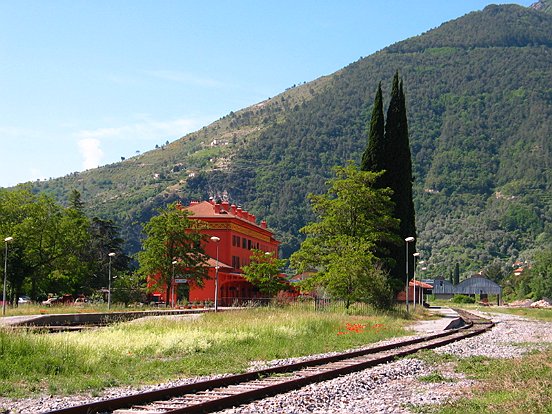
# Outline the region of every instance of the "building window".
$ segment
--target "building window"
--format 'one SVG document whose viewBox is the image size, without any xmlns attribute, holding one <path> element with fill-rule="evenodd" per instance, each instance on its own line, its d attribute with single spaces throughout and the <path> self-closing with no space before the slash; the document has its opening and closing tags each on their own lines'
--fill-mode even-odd
<svg viewBox="0 0 552 414">
<path fill-rule="evenodd" d="M 243 238 L 242 241 L 242 248 L 245 249 L 247 248 L 247 239 Z"/>
<path fill-rule="evenodd" d="M 232 264 L 233 268 L 237 269 L 240 268 L 240 258 L 237 256 L 232 256 Z"/>
</svg>

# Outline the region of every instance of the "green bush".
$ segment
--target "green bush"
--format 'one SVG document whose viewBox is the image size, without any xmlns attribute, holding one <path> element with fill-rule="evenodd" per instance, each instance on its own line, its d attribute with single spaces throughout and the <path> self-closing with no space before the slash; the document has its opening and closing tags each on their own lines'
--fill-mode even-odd
<svg viewBox="0 0 552 414">
<path fill-rule="evenodd" d="M 465 295 L 454 295 L 454 296 L 451 300 L 451 302 L 456 303 L 471 304 L 475 303 L 475 298 Z"/>
</svg>

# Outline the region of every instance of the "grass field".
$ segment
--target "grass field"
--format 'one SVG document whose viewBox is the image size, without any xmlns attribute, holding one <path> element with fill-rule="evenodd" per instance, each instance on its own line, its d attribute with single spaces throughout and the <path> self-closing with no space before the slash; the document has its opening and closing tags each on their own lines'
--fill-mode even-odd
<svg viewBox="0 0 552 414">
<path fill-rule="evenodd" d="M 453 402 L 438 406 L 423 406 L 414 408 L 414 412 L 425 414 L 540 414 L 552 413 L 552 347 L 547 350 L 530 354 L 522 358 L 508 359 L 493 359 L 482 357 L 473 357 L 462 359 L 449 356 L 440 356 L 430 351 L 424 354 L 428 361 L 438 362 L 440 358 L 456 365 L 456 371 L 464 373 L 468 378 L 478 380 L 477 385 L 472 388 L 470 395 Z M 441 382 L 444 378 L 437 372 L 422 379 L 428 382 Z"/>
<path fill-rule="evenodd" d="M 351 348 L 405 334 L 404 325 L 411 320 L 395 315 L 377 315 L 367 316 L 270 308 L 260 308 L 247 310 L 204 314 L 200 319 L 149 318 L 90 331 L 43 334 L 12 330 L 0 330 L 0 395 L 14 398 L 42 394 L 68 394 L 86 391 L 95 394 L 107 387 L 134 384 L 156 383 L 173 378 L 228 372 L 243 372 L 252 361 L 277 359 Z"/>
</svg>

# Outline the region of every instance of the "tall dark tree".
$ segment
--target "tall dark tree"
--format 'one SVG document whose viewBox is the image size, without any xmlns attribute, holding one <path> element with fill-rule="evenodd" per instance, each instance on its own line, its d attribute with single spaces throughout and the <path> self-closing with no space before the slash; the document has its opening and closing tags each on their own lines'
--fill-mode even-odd
<svg viewBox="0 0 552 414">
<path fill-rule="evenodd" d="M 385 126 L 384 123 L 383 102 L 381 86 L 381 82 L 380 82 L 377 89 L 376 96 L 374 101 L 368 134 L 368 143 L 362 157 L 361 168 L 362 171 L 367 171 L 378 172 L 387 168 L 383 164 L 385 160 L 384 154 L 385 152 L 384 130 Z"/>
<path fill-rule="evenodd" d="M 459 284 L 460 274 L 459 265 L 458 261 L 455 265 L 454 272 L 454 284 L 457 285 Z"/>
<path fill-rule="evenodd" d="M 72 208 L 77 211 L 82 213 L 84 210 L 85 205 L 82 199 L 81 193 L 77 190 L 73 189 L 69 195 L 68 197 L 69 207 Z"/>
<path fill-rule="evenodd" d="M 90 268 L 91 276 L 86 282 L 85 287 L 90 290 L 105 287 L 108 282 L 109 262 L 109 253 L 116 253 L 112 260 L 112 269 L 121 272 L 129 271 L 131 259 L 123 252 L 124 241 L 120 236 L 120 228 L 111 220 L 105 220 L 95 217 L 91 220 L 89 231 L 91 236 L 90 243 L 84 259 L 90 263 Z"/>
<path fill-rule="evenodd" d="M 400 220 L 398 235 L 403 240 L 408 237 L 416 237 L 415 216 L 412 195 L 412 166 L 409 139 L 405 97 L 402 83 L 397 71 L 393 79 L 391 97 L 383 130 L 383 114 L 380 84 L 374 103 L 370 128 L 368 145 L 362 159 L 362 169 L 375 172 L 384 171 L 377 184 L 380 188 L 390 188 L 392 192 L 391 199 L 394 204 L 394 217 Z M 400 243 L 384 247 L 389 251 L 387 263 L 390 269 L 391 276 L 396 282 L 395 287 L 399 287 L 405 276 L 406 260 L 404 244 Z M 414 257 L 409 254 L 409 277 L 412 277 L 414 269 Z M 416 250 L 415 242 L 410 245 L 410 250 L 413 254 Z"/>
</svg>

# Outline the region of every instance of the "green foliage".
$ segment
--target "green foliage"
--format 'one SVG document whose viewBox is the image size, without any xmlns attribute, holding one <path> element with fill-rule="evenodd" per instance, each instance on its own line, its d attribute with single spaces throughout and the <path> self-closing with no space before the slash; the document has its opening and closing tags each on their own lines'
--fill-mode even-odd
<svg viewBox="0 0 552 414">
<path fill-rule="evenodd" d="M 382 95 L 381 82 L 380 82 L 375 96 L 368 132 L 368 142 L 362 157 L 361 170 L 377 172 L 387 169 L 384 163 L 386 161 L 384 133 L 385 133 L 385 123 L 383 111 L 383 99 Z"/>
<path fill-rule="evenodd" d="M 174 270 L 180 274 L 187 274 L 188 278 L 201 287 L 206 276 L 206 258 L 201 243 L 207 237 L 200 233 L 201 223 L 197 220 L 190 220 L 188 211 L 181 208 L 175 203 L 162 210 L 143 227 L 146 237 L 143 243 L 143 250 L 138 253 L 138 258 L 140 265 L 139 271 L 143 277 L 151 277 L 152 289 L 165 287 L 170 285 Z M 169 302 L 170 289 L 166 289 L 166 303 Z"/>
<path fill-rule="evenodd" d="M 133 273 L 129 272 L 119 273 L 113 282 L 112 291 L 112 301 L 115 303 L 120 303 L 126 305 L 137 303 L 142 303 L 146 302 L 146 282 L 143 276 L 137 272 Z"/>
<path fill-rule="evenodd" d="M 391 199 L 394 204 L 393 217 L 397 218 L 400 223 L 397 236 L 403 240 L 408 237 L 414 237 L 412 252 L 415 251 L 416 232 L 414 207 L 412 197 L 412 167 L 405 99 L 402 80 L 399 82 L 399 75 L 396 71 L 393 81 L 391 96 L 384 127 L 381 90 L 381 84 L 379 85 L 374 104 L 370 126 L 368 145 L 362 157 L 362 170 L 377 172 L 383 171 L 377 182 L 379 188 L 388 188 L 392 190 Z M 404 260 L 409 259 L 409 277 L 412 277 L 414 269 L 412 257 L 405 258 L 402 245 L 390 245 L 388 255 L 391 263 L 390 270 L 391 276 L 397 281 L 402 279 L 406 264 Z"/>
<path fill-rule="evenodd" d="M 11 302 L 21 294 L 24 284 L 32 298 L 44 297 L 49 292 L 61 293 L 65 292 L 76 293 L 88 276 L 88 262 L 83 262 L 81 258 L 88 246 L 90 238 L 89 221 L 82 212 L 74 208 L 64 208 L 57 204 L 53 198 L 45 195 L 34 195 L 26 189 L 21 189 L 0 191 L 0 234 L 14 238 L 9 244 L 8 253 L 8 296 Z"/>
<path fill-rule="evenodd" d="M 307 237 L 299 250 L 291 256 L 291 266 L 301 272 L 316 269 L 316 274 L 307 281 L 309 289 L 320 284 L 333 296 L 346 300 L 347 304 L 361 300 L 366 300 L 377 307 L 389 307 L 391 300 L 391 292 L 385 276 L 379 269 L 378 259 L 375 255 L 376 246 L 383 242 L 391 242 L 396 240 L 393 232 L 397 227 L 397 220 L 391 217 L 392 206 L 387 189 L 374 189 L 375 181 L 382 174 L 360 171 L 351 162 L 345 167 L 335 167 L 336 178 L 329 180 L 329 191 L 323 195 L 310 195 L 312 209 L 318 220 L 307 225 L 301 230 Z"/>
<path fill-rule="evenodd" d="M 534 298 L 538 300 L 544 298 L 552 298 L 552 248 L 551 248 L 538 253 L 535 257 L 535 262 L 530 270 L 530 285 L 534 294 Z"/>
<path fill-rule="evenodd" d="M 286 290 L 289 286 L 286 281 L 281 272 L 285 265 L 287 260 L 276 258 L 273 252 L 264 252 L 253 248 L 249 264 L 242 267 L 244 278 L 254 285 L 258 287 L 260 292 L 272 296 L 281 290 Z"/>
<path fill-rule="evenodd" d="M 113 265 L 114 270 L 124 271 L 128 269 L 130 260 L 122 251 L 123 241 L 118 235 L 118 228 L 112 222 L 95 218 L 91 220 L 84 213 L 85 205 L 81 200 L 79 191 L 74 190 L 71 194 L 71 200 L 68 207 L 61 206 L 51 197 L 44 194 L 33 195 L 27 188 L 21 187 L 16 189 L 0 191 L 0 233 L 13 236 L 14 240 L 9 244 L 8 277 L 10 302 L 24 293 L 30 295 L 34 300 L 45 299 L 48 293 L 59 294 L 67 293 L 88 295 L 100 288 L 107 286 L 108 267 L 108 252 L 115 252 L 116 256 Z"/>
<path fill-rule="evenodd" d="M 349 159 L 359 160 L 365 147 L 366 105 L 381 81 L 385 98 L 396 69 L 400 68 L 406 87 L 406 100 L 414 182 L 413 192 L 416 211 L 417 249 L 429 263 L 428 277 L 446 275 L 459 263 L 463 279 L 496 259 L 510 263 L 519 258 L 531 259 L 537 251 L 551 245 L 538 242 L 540 234 L 552 234 L 545 224 L 552 221 L 551 173 L 552 143 L 550 139 L 552 120 L 552 15 L 515 5 L 493 5 L 440 26 L 423 34 L 392 45 L 333 74 L 290 89 L 271 99 L 229 114 L 218 121 L 177 141 L 118 163 L 52 180 L 32 184 L 34 192 L 42 192 L 66 203 L 72 190 L 78 188 L 88 213 L 111 220 L 121 228 L 127 252 L 134 253 L 140 249 L 141 223 L 147 222 L 159 207 L 163 207 L 180 198 L 185 202 L 209 197 L 226 190 L 234 202 L 266 220 L 282 242 L 283 258 L 297 250 L 304 238 L 298 230 L 315 219 L 308 206 L 307 193 L 324 193 L 333 167 Z M 210 145 L 215 139 L 229 142 L 211 151 Z"/>
<path fill-rule="evenodd" d="M 452 303 L 468 304 L 472 304 L 476 302 L 475 298 L 465 295 L 454 295 L 452 299 L 451 300 Z"/>
</svg>

